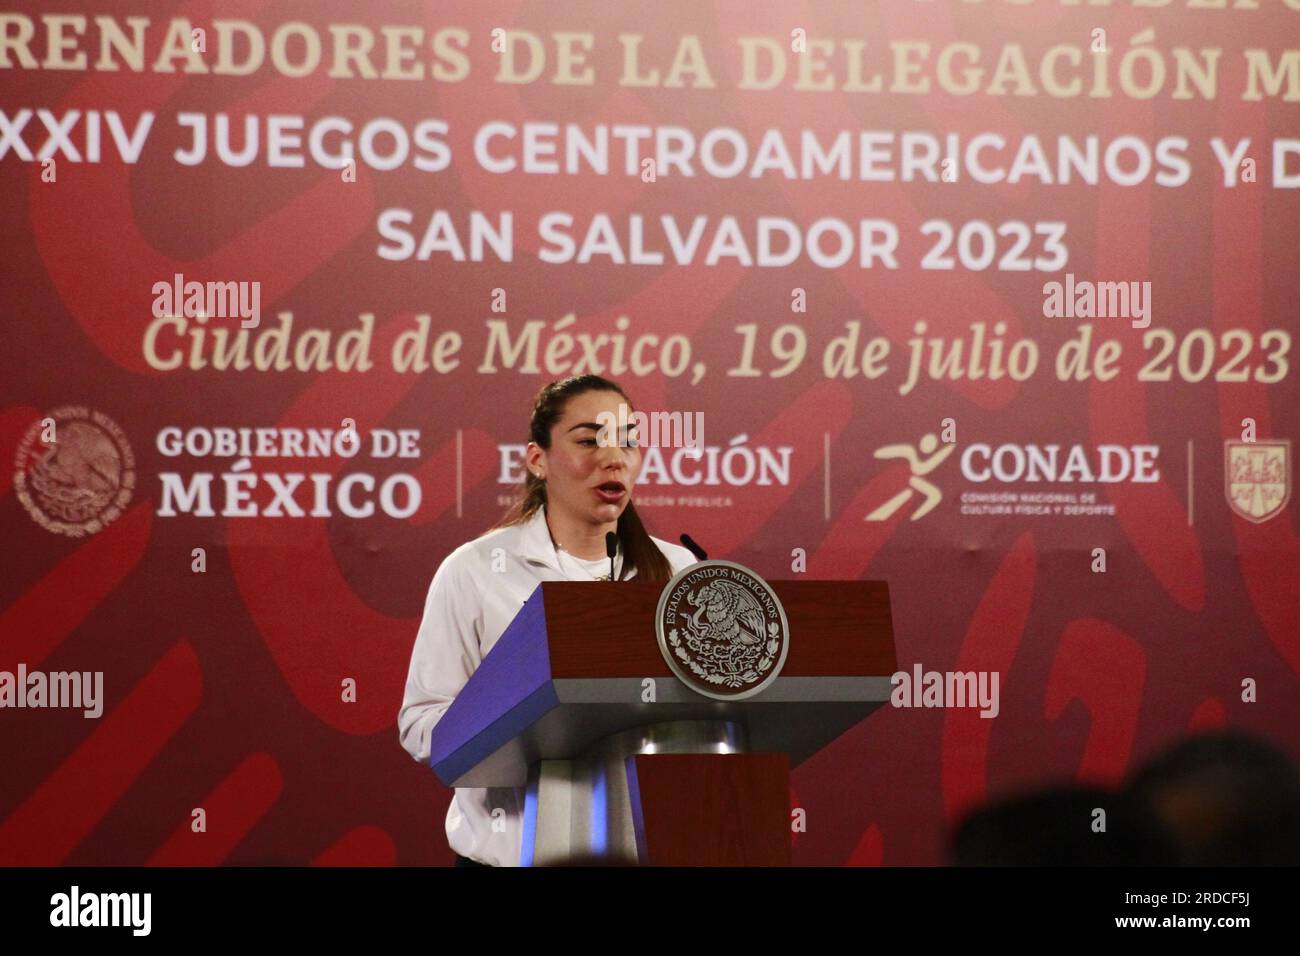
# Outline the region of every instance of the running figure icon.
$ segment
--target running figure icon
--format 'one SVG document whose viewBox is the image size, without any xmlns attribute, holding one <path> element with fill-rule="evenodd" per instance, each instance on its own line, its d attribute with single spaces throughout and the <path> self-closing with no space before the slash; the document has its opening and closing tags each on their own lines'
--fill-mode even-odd
<svg viewBox="0 0 1300 956">
<path fill-rule="evenodd" d="M 926 457 L 922 459 L 918 454 L 918 450 L 908 443 L 900 443 L 883 446 L 875 451 L 874 457 L 878 459 L 902 458 L 908 462 L 912 473 L 908 487 L 892 497 L 865 517 L 865 521 L 883 521 L 891 516 L 918 491 L 925 499 L 909 518 L 914 521 L 929 513 L 941 500 L 942 492 L 924 477 L 940 465 L 954 449 L 956 445 L 949 444 L 938 450 L 939 443 L 936 435 L 927 432 L 919 442 L 919 452 Z"/>
</svg>

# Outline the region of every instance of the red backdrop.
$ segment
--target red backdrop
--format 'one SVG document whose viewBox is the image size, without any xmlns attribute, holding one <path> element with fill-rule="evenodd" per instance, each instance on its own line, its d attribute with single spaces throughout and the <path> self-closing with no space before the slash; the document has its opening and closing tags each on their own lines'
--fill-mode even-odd
<svg viewBox="0 0 1300 956">
<path fill-rule="evenodd" d="M 1135 762 L 1194 727 L 1238 725 L 1300 750 L 1300 580 L 1294 507 L 1244 518 L 1225 494 L 1225 461 L 1249 417 L 1268 449 L 1295 436 L 1300 395 L 1287 364 L 1298 302 L 1296 154 L 1272 145 L 1296 134 L 1300 91 L 1284 70 L 1271 94 L 1260 63 L 1286 64 L 1300 11 L 1068 3 L 668 4 L 174 3 L 71 4 L 59 13 L 85 17 L 80 29 L 43 22 L 38 4 L 7 5 L 4 35 L 16 43 L 30 22 L 30 67 L 10 43 L 0 76 L 0 104 L 12 133 L 1 163 L 6 328 L 0 353 L 4 574 L 0 586 L 0 671 L 103 671 L 103 716 L 53 709 L 0 709 L 0 863 L 57 864 L 234 863 L 431 863 L 449 860 L 442 824 L 449 793 L 398 746 L 395 717 L 425 591 L 441 558 L 499 517 L 534 392 L 568 367 L 485 366 L 493 332 L 542 321 L 541 356 L 556 321 L 573 312 L 569 334 L 683 335 L 691 351 L 687 371 L 614 374 L 640 409 L 700 411 L 719 462 L 715 484 L 686 485 L 671 467 L 642 479 L 636 493 L 651 533 L 673 540 L 686 530 L 711 553 L 769 576 L 889 580 L 901 668 L 998 671 L 1001 711 L 884 708 L 793 772 L 793 801 L 808 812 L 794 855 L 801 865 L 940 862 L 944 827 L 979 800 L 1049 781 L 1117 782 Z M 491 122 L 736 132 L 755 158 L 767 129 L 796 151 L 803 131 L 851 134 L 851 175 L 696 175 L 625 173 L 621 143 L 608 173 L 490 172 L 475 156 L 474 136 Z M 343 333 L 374 316 L 368 371 L 189 368 L 189 340 L 155 318 L 155 283 L 184 279 L 260 283 L 260 335 L 292 312 L 294 329 Z M 898 228 L 897 268 L 819 265 L 804 253 L 782 267 L 703 257 L 728 215 L 752 247 L 757 220 L 886 219 Z M 687 264 L 640 265 L 597 250 L 589 262 L 544 262 L 537 223 L 548 212 L 569 212 L 579 246 L 594 215 L 609 215 L 628 260 L 628 215 L 644 217 L 647 247 L 670 249 L 658 217 L 706 218 L 700 249 Z M 1155 446 L 1156 481 L 982 481 L 978 448 L 1079 446 L 1091 461 L 1102 445 Z M 948 343 L 1004 322 L 1004 342 L 1033 341 L 1039 367 L 1023 379 L 926 378 L 904 387 L 916 322 Z M 339 428 L 353 419 L 362 453 L 305 458 L 168 454 L 167 429 Z M 1183 137 L 1184 182 L 1115 180 L 1053 182 L 1060 137 L 1137 140 L 1120 166 L 1169 137 Z M 325 137 L 329 152 L 380 117 L 411 134 L 423 120 L 442 120 L 451 162 L 433 171 L 438 149 L 416 149 L 392 170 L 359 161 L 352 176 L 309 155 L 312 124 L 333 115 L 354 125 Z M 902 133 L 1004 138 L 977 156 L 981 168 L 1007 170 L 1027 135 L 1043 142 L 1050 171 L 987 184 L 962 160 L 953 181 L 902 178 Z M 1045 316 L 1044 282 L 1150 281 L 1152 324 Z M 183 162 L 189 114 L 260 117 L 261 142 L 252 163 Z M 372 36 L 374 72 L 383 74 L 388 26 L 420 28 L 407 63 L 422 79 L 333 75 L 331 24 Z M 467 255 L 389 258 L 380 215 L 410 209 L 415 244 L 437 209 L 454 223 Z M 390 349 L 420 316 L 463 337 L 455 369 L 396 371 Z M 1085 321 L 1123 350 L 1114 378 L 1061 381 L 1054 358 Z M 878 378 L 827 376 L 822 352 L 851 323 L 891 344 Z M 913 521 L 923 497 L 903 462 L 874 452 L 945 431 L 952 451 L 925 477 L 943 498 Z M 973 514 L 971 494 L 1094 495 L 1098 513 Z M 101 15 L 148 17 L 141 68 L 100 69 Z M 242 76 L 216 72 L 220 20 L 254 23 L 268 44 L 263 65 Z M 535 34 L 547 60 L 534 82 L 501 82 L 493 29 Z M 769 37 L 790 66 L 771 89 L 745 89 L 743 37 Z M 472 261 L 467 222 L 513 213 L 513 255 Z M 799 32 L 830 41 L 826 90 L 796 89 Z M 1213 91 L 1178 96 L 1179 51 L 1220 50 Z M 590 82 L 558 83 L 558 31 L 589 35 Z M 266 117 L 302 117 L 300 166 L 270 160 Z M 1248 478 L 1243 511 L 1291 486 L 1290 462 Z M 418 431 L 414 456 L 374 457 L 373 429 Z M 859 131 L 894 133 L 873 166 L 893 179 L 859 176 Z M 1028 224 L 1029 248 L 1014 255 L 1015 226 L 1000 234 L 990 263 L 976 222 Z M 627 85 L 622 34 L 640 35 L 638 73 L 659 68 L 657 85 Z M 1036 223 L 1064 223 L 1068 262 L 1014 266 L 1051 257 Z M 273 63 L 273 37 L 292 22 L 277 56 L 292 68 L 321 37 L 321 62 L 293 77 Z M 930 219 L 953 226 L 952 269 L 923 267 L 942 232 Z M 1209 143 L 1247 144 L 1231 188 Z M 133 163 L 117 150 L 145 112 L 154 115 Z M 39 431 L 47 416 L 66 438 L 67 458 L 52 459 Z M 307 477 L 276 514 L 271 475 Z M 211 480 L 212 515 L 175 494 Z M 156 66 L 172 29 L 188 40 L 165 72 Z M 1053 60 L 1058 84 L 1043 81 L 1042 61 L 1058 45 L 1082 51 Z M 492 140 L 491 154 L 523 159 L 522 137 Z M 915 493 L 882 521 L 864 519 L 909 486 Z M 347 514 L 335 495 L 348 474 L 354 502 L 374 512 Z M 101 156 L 91 160 L 90 111 L 98 111 Z M 737 374 L 751 325 L 754 375 Z M 206 326 L 235 335 L 240 319 L 214 316 Z M 384 508 L 378 488 L 395 475 L 401 487 Z M 226 492 L 248 485 L 253 516 Z M 370 144 L 387 156 L 396 140 L 381 130 Z M 974 50 L 982 75 L 960 90 Z M 207 812 L 207 833 L 191 832 L 196 807 Z M 1077 75 L 1079 95 L 1050 93 Z"/>
</svg>

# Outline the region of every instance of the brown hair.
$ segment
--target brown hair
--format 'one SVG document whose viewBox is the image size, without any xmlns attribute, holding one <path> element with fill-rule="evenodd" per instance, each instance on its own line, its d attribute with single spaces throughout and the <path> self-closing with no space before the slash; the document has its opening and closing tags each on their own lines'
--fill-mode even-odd
<svg viewBox="0 0 1300 956">
<path fill-rule="evenodd" d="M 598 375 L 587 374 L 552 382 L 541 389 L 535 399 L 529 427 L 529 438 L 545 450 L 550 448 L 552 427 L 560 420 L 569 399 L 590 390 L 615 391 L 632 405 L 625 392 L 615 383 Z M 631 567 L 637 568 L 637 580 L 668 581 L 673 575 L 671 565 L 647 532 L 633 504 L 630 499 L 617 522 L 617 533 L 624 556 L 624 573 Z M 546 482 L 527 470 L 520 496 L 494 529 L 525 523 L 547 502 Z"/>
</svg>

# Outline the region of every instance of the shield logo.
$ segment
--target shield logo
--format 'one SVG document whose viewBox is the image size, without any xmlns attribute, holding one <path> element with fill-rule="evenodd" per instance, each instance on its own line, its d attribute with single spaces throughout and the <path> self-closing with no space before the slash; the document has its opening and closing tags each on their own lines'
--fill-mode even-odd
<svg viewBox="0 0 1300 956">
<path fill-rule="evenodd" d="M 1291 444 L 1289 440 L 1246 442 L 1225 440 L 1225 495 L 1233 511 L 1251 522 L 1260 523 L 1271 518 L 1282 510 L 1289 500 L 1291 489 Z"/>
</svg>

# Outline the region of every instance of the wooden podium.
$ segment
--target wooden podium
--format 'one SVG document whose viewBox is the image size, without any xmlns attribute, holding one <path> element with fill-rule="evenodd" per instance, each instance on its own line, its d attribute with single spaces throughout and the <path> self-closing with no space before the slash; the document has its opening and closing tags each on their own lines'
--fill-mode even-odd
<svg viewBox="0 0 1300 956">
<path fill-rule="evenodd" d="M 432 731 L 430 765 L 444 785 L 459 787 L 527 787 L 521 866 L 572 862 L 663 865 L 789 865 L 790 857 L 789 771 L 889 700 L 891 675 L 897 670 L 887 585 L 883 581 L 767 581 L 784 607 L 789 626 L 789 649 L 781 674 L 759 694 L 737 701 L 720 701 L 698 694 L 675 676 L 661 655 L 653 622 L 663 583 L 631 582 L 545 582 L 539 585 Z"/>
</svg>

